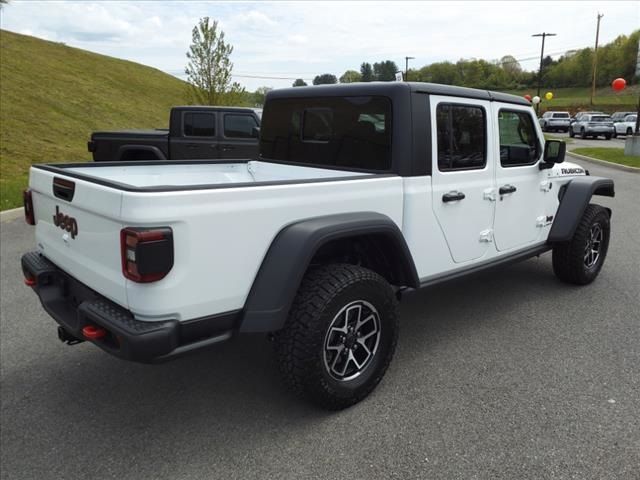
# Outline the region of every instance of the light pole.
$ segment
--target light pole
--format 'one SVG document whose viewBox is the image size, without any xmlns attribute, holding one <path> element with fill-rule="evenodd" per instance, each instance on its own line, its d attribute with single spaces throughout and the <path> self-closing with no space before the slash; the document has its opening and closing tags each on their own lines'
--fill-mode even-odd
<svg viewBox="0 0 640 480">
<path fill-rule="evenodd" d="M 599 32 L 600 20 L 604 15 L 598 13 L 597 18 L 597 26 L 595 44 L 593 64 L 592 80 L 592 84 L 590 102 L 591 107 L 594 105 L 593 101 L 594 101 L 596 86 L 597 59 Z"/>
<path fill-rule="evenodd" d="M 405 58 L 405 81 L 408 81 L 408 64 L 409 60 L 414 59 L 415 59 L 415 57 L 407 56 Z"/>
<path fill-rule="evenodd" d="M 543 61 L 544 55 L 545 37 L 556 36 L 556 33 L 551 33 L 544 32 L 532 35 L 532 37 L 542 37 L 542 41 L 540 63 L 538 75 L 537 90 L 537 96 L 540 98 Z M 539 102 L 536 106 L 536 115 L 539 111 Z"/>
</svg>

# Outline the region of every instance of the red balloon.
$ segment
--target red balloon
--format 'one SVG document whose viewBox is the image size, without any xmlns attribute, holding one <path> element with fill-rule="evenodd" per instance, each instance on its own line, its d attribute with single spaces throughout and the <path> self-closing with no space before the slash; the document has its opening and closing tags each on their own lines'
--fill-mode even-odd
<svg viewBox="0 0 640 480">
<path fill-rule="evenodd" d="M 527 94 L 523 96 L 525 97 L 524 98 L 528 101 L 531 102 L 532 100 L 532 99 L 531 95 Z"/>
<path fill-rule="evenodd" d="M 615 91 L 619 91 L 623 90 L 626 86 L 626 80 L 623 78 L 616 78 L 612 83 L 612 89 Z"/>
</svg>

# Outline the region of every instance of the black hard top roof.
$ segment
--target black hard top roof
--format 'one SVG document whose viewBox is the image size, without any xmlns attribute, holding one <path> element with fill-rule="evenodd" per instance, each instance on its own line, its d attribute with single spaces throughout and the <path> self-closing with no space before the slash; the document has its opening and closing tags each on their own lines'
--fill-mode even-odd
<svg viewBox="0 0 640 480">
<path fill-rule="evenodd" d="M 415 92 L 420 93 L 495 101 L 531 106 L 530 102 L 520 96 L 485 90 L 431 83 L 413 82 L 361 82 L 359 83 L 339 84 L 284 88 L 270 91 L 267 95 L 267 99 L 312 97 L 325 96 L 342 96 L 377 95 L 393 97 L 404 93 Z"/>
<path fill-rule="evenodd" d="M 192 110 L 209 110 L 218 111 L 222 110 L 227 111 L 236 111 L 251 112 L 256 110 L 250 107 L 244 107 L 222 106 L 198 105 L 187 105 L 185 106 L 175 106 L 171 109 Z"/>
</svg>

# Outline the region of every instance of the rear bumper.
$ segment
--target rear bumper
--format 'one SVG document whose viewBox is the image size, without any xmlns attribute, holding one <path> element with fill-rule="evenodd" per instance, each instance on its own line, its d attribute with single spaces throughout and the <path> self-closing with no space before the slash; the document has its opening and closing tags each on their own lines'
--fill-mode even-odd
<svg viewBox="0 0 640 480">
<path fill-rule="evenodd" d="M 55 321 L 70 334 L 80 340 L 86 340 L 83 334 L 83 328 L 90 325 L 100 327 L 107 331 L 103 338 L 90 341 L 109 353 L 124 359 L 145 363 L 154 363 L 163 361 L 213 345 L 229 339 L 236 327 L 240 312 L 234 312 L 182 322 L 170 320 L 152 322 L 136 320 L 131 312 L 110 301 L 63 271 L 36 251 L 22 255 L 21 264 L 26 280 L 38 296 L 44 308 Z"/>
</svg>

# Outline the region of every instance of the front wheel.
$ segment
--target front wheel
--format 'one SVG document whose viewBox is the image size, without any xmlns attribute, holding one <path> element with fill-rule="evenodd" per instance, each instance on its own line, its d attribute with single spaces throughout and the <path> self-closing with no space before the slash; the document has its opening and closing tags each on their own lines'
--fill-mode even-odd
<svg viewBox="0 0 640 480">
<path fill-rule="evenodd" d="M 391 286 L 377 273 L 358 266 L 343 264 L 331 264 L 311 270 L 305 275 L 284 327 L 275 336 L 276 356 L 285 381 L 294 391 L 306 399 L 324 408 L 335 410 L 346 408 L 364 399 L 380 382 L 392 358 L 398 338 L 399 320 L 396 296 Z"/>
<path fill-rule="evenodd" d="M 610 220 L 609 213 L 601 206 L 589 203 L 577 227 L 573 237 L 569 242 L 555 245 L 553 249 L 552 261 L 555 275 L 562 281 L 579 285 L 585 285 L 590 283 L 597 277 L 604 263 L 608 249 L 610 233 Z"/>
<path fill-rule="evenodd" d="M 587 139 L 587 135 L 585 129 L 583 128 L 581 128 L 580 135 L 581 133 L 581 138 L 583 139 Z"/>
<path fill-rule="evenodd" d="M 605 134 L 605 139 L 607 140 L 611 140 L 612 135 L 610 134 Z"/>
<path fill-rule="evenodd" d="M 627 128 L 626 132 L 626 136 L 631 136 L 633 135 L 633 131 L 631 127 Z"/>
<path fill-rule="evenodd" d="M 575 133 L 572 127 L 570 127 L 569 130 L 569 136 L 570 138 L 574 138 L 575 137 Z"/>
</svg>

